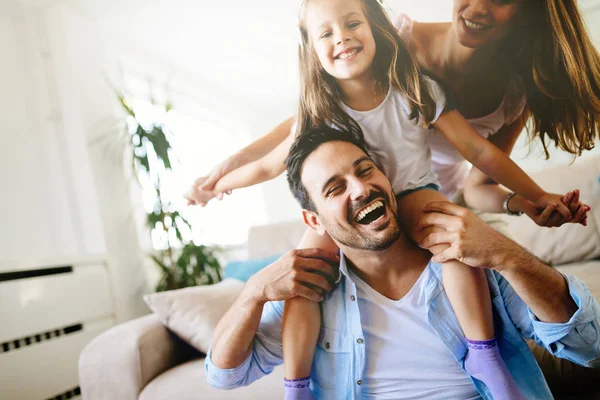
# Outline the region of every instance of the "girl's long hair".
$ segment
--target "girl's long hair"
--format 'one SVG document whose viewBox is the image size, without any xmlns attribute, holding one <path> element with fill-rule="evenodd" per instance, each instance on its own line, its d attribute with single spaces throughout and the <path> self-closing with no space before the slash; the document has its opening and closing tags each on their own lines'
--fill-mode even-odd
<svg viewBox="0 0 600 400">
<path fill-rule="evenodd" d="M 579 156 L 583 151 L 592 149 L 600 127 L 600 56 L 587 33 L 575 0 L 528 0 L 523 3 L 526 22 L 511 35 L 504 53 L 508 54 L 512 65 L 516 66 L 516 71 L 523 79 L 527 103 L 532 115 L 532 127 L 529 139 L 540 138 L 547 158 L 549 157 L 548 146 L 552 141 L 560 149 Z"/>
<path fill-rule="evenodd" d="M 435 115 L 435 104 L 416 61 L 412 56 L 378 0 L 360 0 L 366 17 L 371 27 L 376 46 L 376 52 L 372 66 L 372 72 L 378 89 L 385 90 L 391 87 L 403 94 L 408 101 L 410 110 L 410 118 L 428 125 Z M 300 68 L 300 97 L 296 133 L 300 134 L 307 129 L 324 125 L 334 125 L 339 129 L 362 137 L 362 131 L 357 122 L 343 111 L 339 105 L 344 97 L 334 78 L 323 69 L 311 42 L 306 25 L 306 12 L 311 0 L 304 0 L 301 8 L 299 25 L 300 31 L 299 60 Z"/>
</svg>

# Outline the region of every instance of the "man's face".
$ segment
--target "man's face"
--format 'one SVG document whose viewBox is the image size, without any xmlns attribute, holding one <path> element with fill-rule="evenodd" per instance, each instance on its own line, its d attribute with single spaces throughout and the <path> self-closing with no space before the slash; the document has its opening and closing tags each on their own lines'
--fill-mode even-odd
<svg viewBox="0 0 600 400">
<path fill-rule="evenodd" d="M 337 243 L 351 248 L 377 251 L 388 248 L 400 235 L 397 219 L 397 204 L 389 181 L 364 152 L 351 143 L 336 141 L 332 141 L 321 145 L 307 157 L 302 168 L 301 179 L 316 208 L 316 214 L 305 210 L 305 218 L 312 216 L 316 223 L 315 229 L 326 231 Z"/>
</svg>

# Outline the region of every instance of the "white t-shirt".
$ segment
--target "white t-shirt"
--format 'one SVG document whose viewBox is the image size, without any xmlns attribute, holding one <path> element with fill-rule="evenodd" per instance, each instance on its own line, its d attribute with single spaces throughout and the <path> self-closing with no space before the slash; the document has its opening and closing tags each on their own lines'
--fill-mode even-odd
<svg viewBox="0 0 600 400">
<path fill-rule="evenodd" d="M 430 269 L 428 265 L 407 295 L 397 301 L 387 298 L 375 290 L 350 271 L 350 277 L 356 283 L 358 304 L 364 336 L 366 355 L 366 367 L 362 385 L 362 399 L 420 399 L 439 400 L 443 399 L 472 400 L 481 400 L 480 396 L 468 374 L 462 370 L 450 351 L 434 332 L 427 319 L 424 288 L 430 277 Z"/>
<path fill-rule="evenodd" d="M 438 130 L 433 130 L 430 141 L 432 156 L 431 167 L 438 177 L 440 184 L 440 191 L 450 199 L 458 190 L 462 189 L 469 173 L 471 166 L 445 137 Z M 487 138 L 496 133 L 504 126 L 513 123 L 523 112 L 526 105 L 526 99 L 524 94 L 522 80 L 513 75 L 507 90 L 499 107 L 493 112 L 485 116 L 467 120 L 482 137 Z M 395 21 L 395 26 L 401 36 L 408 44 L 412 39 L 412 33 L 414 22 L 404 14 L 400 14 Z"/>
<path fill-rule="evenodd" d="M 431 153 L 429 143 L 431 129 L 424 127 L 421 120 L 417 121 L 409 118 L 410 112 L 409 103 L 401 93 L 391 87 L 383 102 L 373 110 L 367 111 L 355 111 L 344 104 L 340 104 L 341 108 L 359 124 L 363 132 L 370 156 L 386 175 L 390 181 L 395 194 L 430 184 L 440 185 L 431 167 Z M 436 104 L 436 111 L 432 123 L 436 121 L 443 111 L 446 104 L 446 98 L 444 92 L 437 82 L 425 76 L 425 81 L 430 87 L 431 94 Z"/>
</svg>

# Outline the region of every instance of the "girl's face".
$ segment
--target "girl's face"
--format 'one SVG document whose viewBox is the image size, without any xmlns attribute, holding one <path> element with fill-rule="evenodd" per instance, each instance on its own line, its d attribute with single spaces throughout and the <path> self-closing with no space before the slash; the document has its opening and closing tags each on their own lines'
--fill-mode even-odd
<svg viewBox="0 0 600 400">
<path fill-rule="evenodd" d="M 306 15 L 306 24 L 308 35 L 322 67 L 337 80 L 351 80 L 363 77 L 371 72 L 371 67 L 375 55 L 376 47 L 371 28 L 364 13 L 361 1 L 357 0 L 314 0 L 309 3 Z"/>
<path fill-rule="evenodd" d="M 453 21 L 454 28 L 459 42 L 464 46 L 471 48 L 478 48 L 484 45 L 492 43 L 496 43 L 504 38 L 515 24 L 516 20 L 516 16 L 520 8 L 520 0 L 454 0 Z"/>
</svg>

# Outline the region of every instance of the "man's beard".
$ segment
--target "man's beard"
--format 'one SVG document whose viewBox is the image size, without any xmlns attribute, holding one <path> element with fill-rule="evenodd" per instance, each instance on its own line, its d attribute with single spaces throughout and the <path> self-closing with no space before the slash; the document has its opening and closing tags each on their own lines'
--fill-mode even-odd
<svg viewBox="0 0 600 400">
<path fill-rule="evenodd" d="M 395 207 L 395 199 L 390 199 L 386 193 L 380 192 L 376 193 L 372 192 L 367 199 L 356 203 L 349 212 L 348 222 L 350 226 L 344 227 L 337 223 L 329 221 L 321 215 L 321 221 L 330 237 L 340 244 L 350 248 L 361 250 L 380 251 L 388 248 L 400 237 L 401 233 L 397 220 L 397 215 L 393 214 L 393 210 Z M 384 199 L 384 205 L 387 209 L 389 216 L 388 226 L 384 229 L 390 232 L 383 237 L 372 237 L 370 233 L 355 228 L 356 225 L 360 225 L 354 220 L 355 210 L 359 210 L 376 199 Z"/>
</svg>

